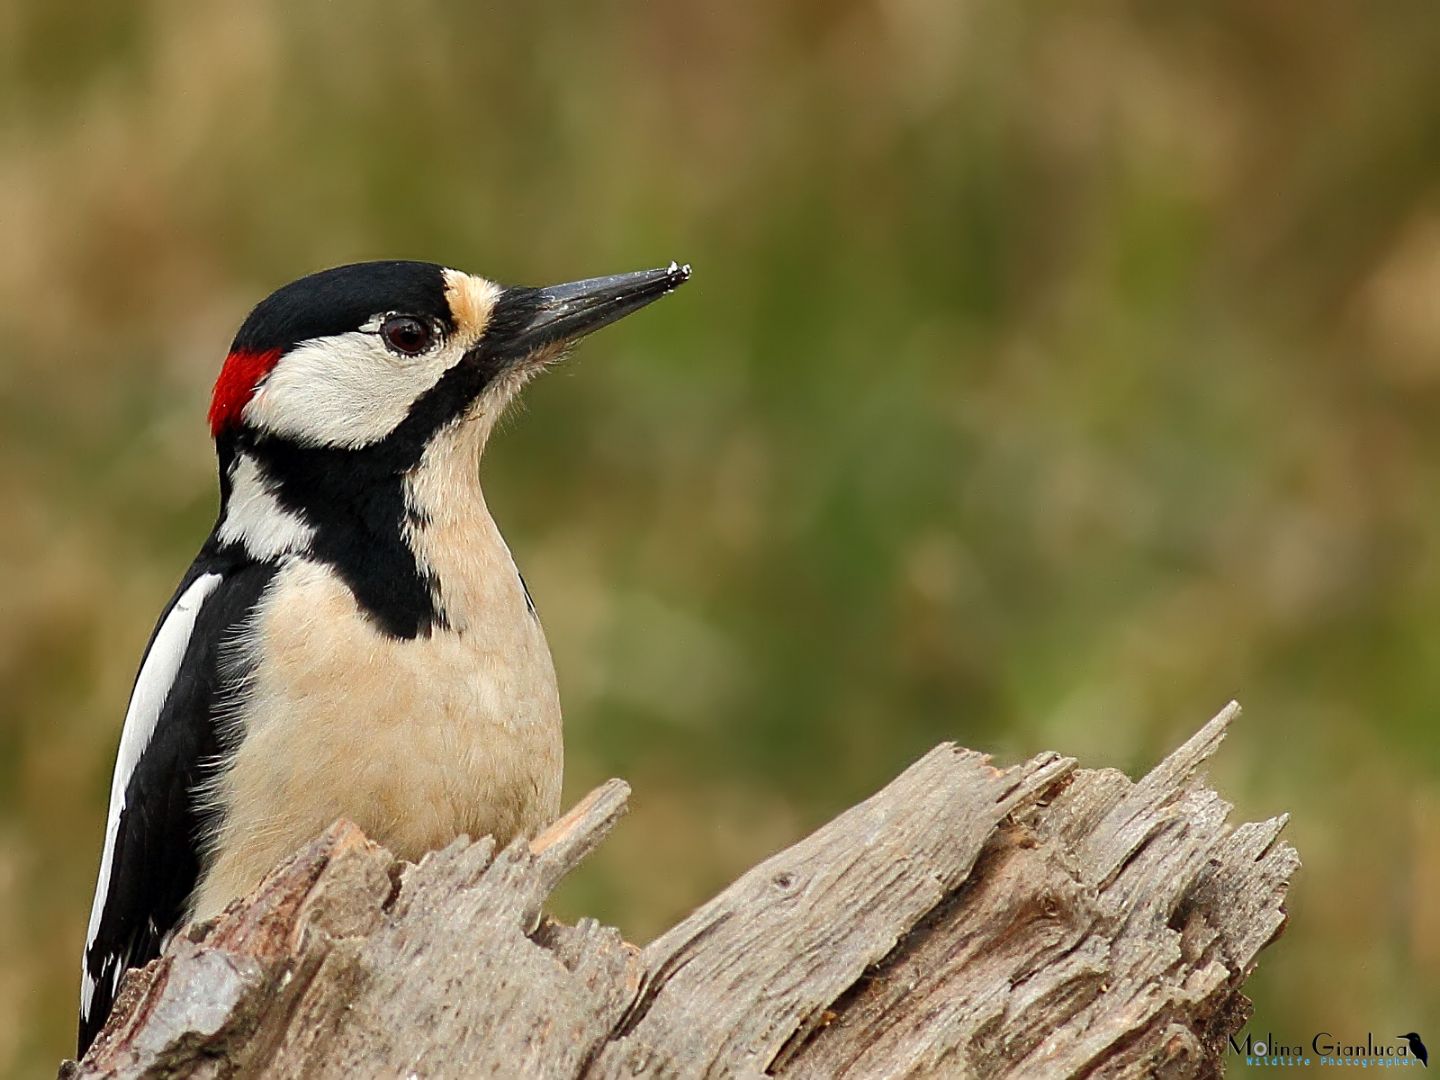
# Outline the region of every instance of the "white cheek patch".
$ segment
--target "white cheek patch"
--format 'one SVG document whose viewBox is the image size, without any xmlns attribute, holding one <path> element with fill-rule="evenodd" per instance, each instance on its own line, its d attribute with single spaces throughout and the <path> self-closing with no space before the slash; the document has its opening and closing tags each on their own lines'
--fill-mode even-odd
<svg viewBox="0 0 1440 1080">
<path fill-rule="evenodd" d="M 461 359 L 464 350 L 455 342 L 446 342 L 423 356 L 400 357 L 387 350 L 377 334 L 355 331 L 307 342 L 284 355 L 247 404 L 243 413 L 246 423 L 262 431 L 291 438 L 304 445 L 357 449 L 383 439 L 404 420 L 413 403 Z"/>
</svg>

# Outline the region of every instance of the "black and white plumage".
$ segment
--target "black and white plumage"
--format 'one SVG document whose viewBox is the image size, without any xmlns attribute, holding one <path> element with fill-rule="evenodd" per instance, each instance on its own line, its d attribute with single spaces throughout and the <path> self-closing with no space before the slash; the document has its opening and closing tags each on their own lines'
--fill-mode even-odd
<svg viewBox="0 0 1440 1080">
<path fill-rule="evenodd" d="M 221 510 L 215 527 L 157 623 L 140 668 L 121 734 L 97 886 L 82 964 L 79 1046 L 82 1055 L 106 1021 L 124 970 L 148 962 L 189 919 L 210 917 L 251 889 L 274 864 L 339 816 L 349 817 L 405 858 L 415 858 L 462 833 L 508 838 L 534 832 L 557 813 L 561 772 L 560 712 L 550 657 L 529 596 L 479 491 L 477 461 L 498 415 L 524 382 L 574 340 L 662 296 L 689 278 L 678 266 L 542 289 L 507 288 L 429 263 L 385 262 L 338 267 L 291 283 L 257 306 L 240 330 L 218 380 L 209 414 L 220 466 Z"/>
</svg>

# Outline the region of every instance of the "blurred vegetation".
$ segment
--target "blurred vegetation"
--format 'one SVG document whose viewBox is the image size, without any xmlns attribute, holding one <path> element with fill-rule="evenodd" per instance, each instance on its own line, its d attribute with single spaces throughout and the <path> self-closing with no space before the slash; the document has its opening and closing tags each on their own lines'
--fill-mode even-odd
<svg viewBox="0 0 1440 1080">
<path fill-rule="evenodd" d="M 1259 1031 L 1440 1031 L 1440 23 L 1432 3 L 1242 2 L 1069 6 L 928 0 L 554 5 L 11 2 L 0 9 L 0 916 L 0 1072 L 39 1076 L 71 1048 L 78 968 L 114 751 L 131 679 L 155 616 L 214 518 L 215 494 L 203 413 L 222 352 L 250 304 L 301 272 L 358 258 L 416 256 L 527 284 L 690 260 L 696 277 L 680 294 L 586 344 L 576 362 L 538 383 L 485 462 L 487 492 L 542 610 L 559 668 L 568 721 L 568 798 L 613 773 L 634 783 L 633 814 L 561 898 L 562 914 L 594 913 L 642 941 L 754 861 L 878 786 L 934 742 L 951 737 L 1011 760 L 1047 747 L 1138 773 L 1234 695 L 1248 708 L 1214 770 L 1243 817 L 1293 812 L 1289 835 L 1304 855 L 1288 933 L 1252 982 Z"/>
</svg>

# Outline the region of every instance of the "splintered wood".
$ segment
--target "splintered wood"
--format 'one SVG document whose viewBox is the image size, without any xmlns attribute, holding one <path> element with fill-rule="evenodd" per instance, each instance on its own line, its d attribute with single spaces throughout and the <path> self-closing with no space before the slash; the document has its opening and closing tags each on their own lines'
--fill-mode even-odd
<svg viewBox="0 0 1440 1080">
<path fill-rule="evenodd" d="M 1285 818 L 1230 827 L 1227 805 L 1199 775 L 1240 710 L 1233 703 L 1139 782 L 1048 753 L 1006 770 L 949 743 L 936 748 L 874 796 L 753 869 L 643 950 L 590 919 L 571 927 L 542 917 L 547 896 L 623 816 L 629 788 L 611 780 L 535 840 L 496 852 L 490 840 L 459 841 L 409 867 L 340 821 L 217 919 L 176 937 L 159 961 L 127 976 L 110 1022 L 83 1062 L 62 1067 L 66 1077 L 893 1077 L 1188 1077 L 1220 1074 L 1226 1040 L 1250 1015 L 1241 985 L 1285 924 L 1284 899 L 1299 857 L 1279 836 Z"/>
</svg>

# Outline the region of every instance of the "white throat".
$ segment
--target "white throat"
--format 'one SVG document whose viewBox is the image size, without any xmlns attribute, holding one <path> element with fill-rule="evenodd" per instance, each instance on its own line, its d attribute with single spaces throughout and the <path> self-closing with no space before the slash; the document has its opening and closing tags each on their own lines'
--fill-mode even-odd
<svg viewBox="0 0 1440 1080">
<path fill-rule="evenodd" d="M 524 612 L 524 592 L 512 556 L 487 507 L 479 479 L 479 460 L 493 422 L 483 415 L 453 425 L 433 438 L 418 464 L 405 479 L 405 503 L 408 512 L 404 532 L 421 572 L 431 579 L 434 602 L 446 625 L 458 631 L 476 630 L 497 619 L 512 619 Z"/>
</svg>

